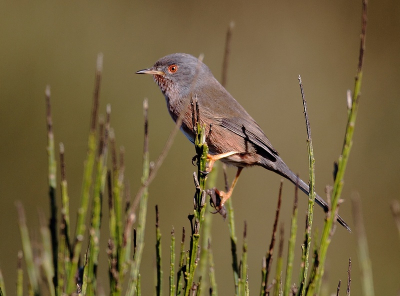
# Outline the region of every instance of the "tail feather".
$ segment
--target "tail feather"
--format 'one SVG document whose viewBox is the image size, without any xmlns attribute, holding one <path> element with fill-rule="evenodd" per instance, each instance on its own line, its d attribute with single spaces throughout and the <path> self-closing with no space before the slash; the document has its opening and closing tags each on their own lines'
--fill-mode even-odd
<svg viewBox="0 0 400 296">
<path fill-rule="evenodd" d="M 309 186 L 288 168 L 287 165 L 282 162 L 282 164 L 278 172 L 276 173 L 278 173 L 290 181 L 297 186 L 297 181 L 298 183 L 299 189 L 304 192 L 308 197 L 309 193 Z M 329 207 L 325 200 L 321 198 L 318 194 L 316 194 L 315 201 L 320 207 L 322 207 L 325 212 L 329 212 Z M 337 216 L 337 221 L 350 232 L 351 232 L 351 230 L 347 223 L 338 215 Z"/>
</svg>

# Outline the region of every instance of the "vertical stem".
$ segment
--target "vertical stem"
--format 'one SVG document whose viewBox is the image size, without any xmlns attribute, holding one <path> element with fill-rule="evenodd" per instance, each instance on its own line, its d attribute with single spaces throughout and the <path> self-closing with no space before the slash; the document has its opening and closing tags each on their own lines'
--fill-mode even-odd
<svg viewBox="0 0 400 296">
<path fill-rule="evenodd" d="M 41 264 L 44 271 L 44 276 L 47 282 L 48 287 L 51 296 L 55 296 L 56 292 L 56 288 L 53 284 L 54 276 L 54 269 L 52 251 L 51 234 L 49 229 L 46 224 L 44 214 L 39 211 L 40 229 L 42 240 L 42 248 L 43 248 L 41 257 L 42 261 Z"/>
<path fill-rule="evenodd" d="M 158 206 L 156 205 L 156 256 L 157 275 L 156 294 L 158 296 L 162 295 L 162 271 L 161 252 L 162 251 L 161 244 L 161 232 L 159 226 L 159 217 Z"/>
<path fill-rule="evenodd" d="M 170 268 L 169 285 L 170 291 L 169 295 L 171 296 L 175 296 L 175 288 L 176 288 L 174 280 L 175 270 L 175 236 L 174 229 L 172 229 L 171 236 L 170 256 Z"/>
<path fill-rule="evenodd" d="M 274 295 L 279 296 L 277 295 L 282 295 L 282 270 L 283 260 L 282 253 L 283 255 L 284 235 L 284 228 L 283 223 L 281 223 L 280 232 L 280 237 L 278 250 L 278 254 L 276 268 L 275 282 L 276 282 L 275 286 Z"/>
<path fill-rule="evenodd" d="M 22 263 L 23 255 L 22 251 L 20 251 L 18 252 L 17 271 L 17 296 L 23 296 L 23 274 Z M 2 291 L 5 296 L 5 291 L 2 290 Z"/>
<path fill-rule="evenodd" d="M 333 224 L 336 219 L 336 213 L 344 182 L 344 176 L 352 145 L 352 140 L 354 133 L 354 129 L 358 111 L 359 100 L 361 88 L 362 76 L 363 72 L 362 71 L 364 57 L 367 20 L 367 0 L 362 0 L 362 22 L 360 40 L 360 45 L 358 65 L 350 111 L 348 116 L 348 120 L 345 134 L 345 138 L 341 154 L 339 158 L 338 169 L 335 180 L 332 196 L 332 202 L 330 214 L 327 219 L 322 234 L 319 254 L 320 260 L 320 268 L 318 269 L 317 278 L 316 292 L 320 290 L 322 276 L 323 276 L 327 250 L 330 244 L 332 228 Z"/>
<path fill-rule="evenodd" d="M 177 275 L 177 282 L 176 289 L 177 295 L 181 295 L 182 294 L 183 278 L 184 271 L 183 269 L 187 267 L 184 265 L 185 253 L 186 255 L 184 243 L 185 243 L 185 228 L 183 228 L 182 231 L 182 237 L 180 249 L 179 269 Z"/>
<path fill-rule="evenodd" d="M 148 101 L 146 98 L 143 102 L 144 122 L 144 134 L 143 157 L 143 163 L 141 183 L 143 188 L 140 196 L 139 215 L 137 230 L 136 245 L 133 261 L 131 265 L 130 276 L 130 282 L 128 286 L 128 290 L 127 295 L 131 296 L 135 295 L 139 273 L 139 269 L 140 267 L 142 254 L 144 246 L 144 241 L 145 227 L 147 214 L 148 192 L 148 181 L 150 170 L 149 145 L 149 133 L 148 126 L 149 128 L 148 115 Z M 134 213 L 129 209 L 127 220 L 126 227 L 125 231 L 127 239 L 130 237 L 131 229 L 134 219 Z"/>
<path fill-rule="evenodd" d="M 297 184 L 295 188 L 295 195 L 293 209 L 291 222 L 290 237 L 288 245 L 288 249 L 287 266 L 285 280 L 283 296 L 288 296 L 290 292 L 291 288 L 291 284 L 293 265 L 295 250 L 296 237 L 297 231 L 298 201 L 298 175 L 297 177 Z"/>
<path fill-rule="evenodd" d="M 208 254 L 209 249 L 208 248 L 209 241 L 211 241 L 211 230 L 213 214 L 210 212 L 208 203 L 205 204 L 204 221 L 202 231 L 202 238 L 201 251 L 200 260 L 199 273 L 203 280 L 203 285 L 205 284 L 204 281 L 205 281 L 207 272 Z M 215 164 L 212 171 L 208 176 L 208 188 L 212 188 L 216 186 L 217 177 L 219 170 L 219 164 Z M 201 289 L 199 293 L 203 295 L 205 290 Z"/>
<path fill-rule="evenodd" d="M 198 188 L 196 188 L 195 201 L 194 218 L 192 222 L 192 232 L 190 246 L 189 263 L 187 277 L 187 281 L 185 289 L 185 295 L 189 296 L 194 279 L 194 277 L 199 258 L 198 257 L 198 253 L 200 238 L 200 233 L 204 219 L 205 205 L 204 207 L 205 193 L 205 187 L 207 175 L 203 173 L 207 170 L 206 169 L 208 151 L 208 147 L 205 141 L 205 126 L 203 126 L 199 123 L 199 119 L 198 117 L 196 133 L 195 146 L 198 162 L 198 169 L 197 178 Z M 196 101 L 195 105 L 198 115 L 198 106 Z"/>
<path fill-rule="evenodd" d="M 311 130 L 308 117 L 307 108 L 307 104 L 305 98 L 301 77 L 300 74 L 298 78 L 300 87 L 304 110 L 307 134 L 307 146 L 308 150 L 309 170 L 309 192 L 308 207 L 306 227 L 305 235 L 304 248 L 304 261 L 301 263 L 305 265 L 304 266 L 302 277 L 299 289 L 299 295 L 304 295 L 306 286 L 305 284 L 306 282 L 309 264 L 309 252 L 311 244 L 311 231 L 313 219 L 313 213 L 315 198 L 315 161 L 313 151 L 312 139 L 311 134 Z"/>
<path fill-rule="evenodd" d="M 235 228 L 234 211 L 232 200 L 231 198 L 227 200 L 226 205 L 225 203 L 228 213 L 228 223 L 230 238 L 231 251 L 232 261 L 232 268 L 234 281 L 235 291 L 235 295 L 238 295 L 239 275 L 239 269 L 237 255 L 237 240 Z"/>
<path fill-rule="evenodd" d="M 67 262 L 66 258 L 69 258 L 69 252 L 66 247 L 65 228 L 65 220 L 63 216 L 62 217 L 60 225 L 59 243 L 58 258 L 58 291 L 58 295 L 62 295 L 65 291 L 65 276 L 67 272 L 67 265 L 66 267 Z"/>
<path fill-rule="evenodd" d="M 262 278 L 260 296 L 267 295 L 268 291 L 267 292 L 268 286 L 268 280 L 271 267 L 272 263 L 272 259 L 275 241 L 276 239 L 276 235 L 279 217 L 281 205 L 282 191 L 283 184 L 283 180 L 281 180 L 278 198 L 278 202 L 276 212 L 273 228 L 270 244 L 269 249 L 266 255 L 265 259 L 263 259 Z"/>
<path fill-rule="evenodd" d="M 22 205 L 19 201 L 16 204 L 18 214 L 19 224 L 20 231 L 24 254 L 25 258 L 26 266 L 28 274 L 30 286 L 32 290 L 32 294 L 36 296 L 40 295 L 39 284 L 39 272 L 36 265 L 35 265 L 33 256 L 32 247 L 26 223 L 25 213 Z"/>
<path fill-rule="evenodd" d="M 248 293 L 247 268 L 247 224 L 245 220 L 244 225 L 243 238 L 243 242 L 242 257 L 240 265 L 241 266 L 240 270 L 239 291 L 239 295 L 245 295 Z"/>
<path fill-rule="evenodd" d="M 45 92 L 46 99 L 47 127 L 47 132 L 48 144 L 47 148 L 48 156 L 48 179 L 49 187 L 50 209 L 50 215 L 49 226 L 51 237 L 53 268 L 54 271 L 52 280 L 53 288 L 57 290 L 58 284 L 58 275 L 57 277 L 58 266 L 57 268 L 58 260 L 57 261 L 58 254 L 57 224 L 56 185 L 56 169 L 55 152 L 54 139 L 52 117 L 51 111 L 50 94 L 50 86 L 47 86 Z"/>
<path fill-rule="evenodd" d="M 346 295 L 349 296 L 350 296 L 351 284 L 351 266 L 352 268 L 351 262 L 351 258 L 349 258 L 348 273 L 348 277 L 347 286 Z"/>
<path fill-rule="evenodd" d="M 97 65 L 95 81 L 95 88 L 94 92 L 92 114 L 90 131 L 88 141 L 88 147 L 87 158 L 84 167 L 84 178 L 82 188 L 81 204 L 78 213 L 77 224 L 75 234 L 75 240 L 71 268 L 68 276 L 67 293 L 71 295 L 76 288 L 75 281 L 75 275 L 77 271 L 79 258 L 80 256 L 83 238 L 86 228 L 85 222 L 90 198 L 90 190 L 92 182 L 92 176 L 95 159 L 95 153 L 97 145 L 96 140 L 96 130 L 97 118 L 99 103 L 99 94 L 103 60 L 103 55 L 99 54 L 97 58 Z"/>
<path fill-rule="evenodd" d="M 97 272 L 99 256 L 99 251 L 100 233 L 102 213 L 102 202 L 103 198 L 107 172 L 107 168 L 105 164 L 107 160 L 108 137 L 110 126 L 110 115 L 111 109 L 109 105 L 107 105 L 107 117 L 105 125 L 101 123 L 99 134 L 100 141 L 98 147 L 98 155 L 96 175 L 93 197 L 93 201 L 90 234 L 89 253 L 88 264 L 86 268 L 88 277 L 86 295 L 96 295 L 97 281 Z"/>
</svg>

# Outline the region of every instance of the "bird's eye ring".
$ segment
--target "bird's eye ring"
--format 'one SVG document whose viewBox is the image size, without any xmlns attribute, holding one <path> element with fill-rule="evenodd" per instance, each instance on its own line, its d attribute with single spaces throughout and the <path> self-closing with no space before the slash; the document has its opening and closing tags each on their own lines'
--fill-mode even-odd
<svg viewBox="0 0 400 296">
<path fill-rule="evenodd" d="M 179 67 L 175 64 L 172 65 L 171 64 L 168 68 L 168 70 L 170 73 L 174 73 L 177 72 L 178 68 Z"/>
</svg>

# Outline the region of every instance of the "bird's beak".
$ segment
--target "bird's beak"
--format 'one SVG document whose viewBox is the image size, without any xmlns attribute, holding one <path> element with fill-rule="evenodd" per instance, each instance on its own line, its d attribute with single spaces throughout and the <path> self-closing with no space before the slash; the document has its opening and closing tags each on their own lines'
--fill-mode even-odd
<svg viewBox="0 0 400 296">
<path fill-rule="evenodd" d="M 159 75 L 164 76 L 165 74 L 164 72 L 157 70 L 152 69 L 154 68 L 150 68 L 148 69 L 144 69 L 136 72 L 136 74 L 144 74 Z"/>
</svg>

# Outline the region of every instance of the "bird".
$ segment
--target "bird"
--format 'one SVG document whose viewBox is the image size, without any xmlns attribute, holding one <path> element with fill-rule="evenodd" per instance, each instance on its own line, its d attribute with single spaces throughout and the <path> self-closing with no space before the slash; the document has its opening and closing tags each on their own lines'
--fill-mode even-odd
<svg viewBox="0 0 400 296">
<path fill-rule="evenodd" d="M 205 126 L 206 143 L 209 149 L 208 162 L 210 171 L 215 161 L 219 160 L 227 164 L 237 167 L 237 173 L 228 192 L 218 191 L 218 194 L 222 197 L 217 210 L 222 208 L 231 195 L 243 168 L 255 166 L 260 166 L 282 176 L 298 186 L 305 194 L 309 196 L 309 186 L 294 173 L 286 165 L 261 128 L 245 109 L 240 104 L 219 82 L 214 76 L 208 66 L 192 55 L 183 53 L 175 53 L 162 57 L 152 67 L 137 71 L 136 74 L 147 74 L 151 75 L 165 97 L 167 108 L 172 119 L 176 122 L 178 118 L 182 118 L 181 130 L 191 143 L 195 143 L 195 133 L 192 107 L 189 102 L 195 97 L 198 105 L 199 123 Z M 330 211 L 328 204 L 317 194 L 314 201 L 326 212 Z M 337 221 L 349 231 L 350 229 L 346 222 L 337 214 Z"/>
</svg>

